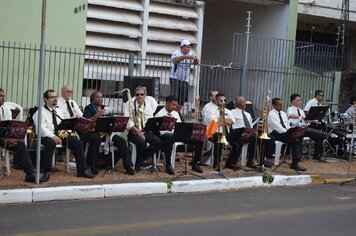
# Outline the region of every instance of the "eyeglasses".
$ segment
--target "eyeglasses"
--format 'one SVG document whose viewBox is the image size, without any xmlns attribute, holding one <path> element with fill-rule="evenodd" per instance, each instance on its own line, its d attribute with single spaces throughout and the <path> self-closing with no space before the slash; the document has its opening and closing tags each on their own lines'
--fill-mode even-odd
<svg viewBox="0 0 356 236">
<path fill-rule="evenodd" d="M 136 93 L 136 96 L 144 96 L 146 94 L 142 93 Z"/>
<path fill-rule="evenodd" d="M 228 100 L 224 99 L 221 99 L 220 102 L 226 102 Z"/>
<path fill-rule="evenodd" d="M 71 90 L 66 90 L 66 92 L 70 93 L 74 92 Z"/>
<path fill-rule="evenodd" d="M 58 99 L 58 96 L 51 96 L 49 97 L 47 98 L 49 99 Z"/>
<path fill-rule="evenodd" d="M 324 94 L 320 94 L 318 95 L 324 97 Z"/>
</svg>

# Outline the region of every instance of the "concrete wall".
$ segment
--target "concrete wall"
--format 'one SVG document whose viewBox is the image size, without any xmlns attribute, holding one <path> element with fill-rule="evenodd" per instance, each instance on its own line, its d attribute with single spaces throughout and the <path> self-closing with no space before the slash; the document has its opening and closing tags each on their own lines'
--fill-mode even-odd
<svg viewBox="0 0 356 236">
<path fill-rule="evenodd" d="M 233 33 L 246 33 L 247 14 L 246 11 L 252 11 L 251 34 L 270 37 L 288 39 L 295 39 L 296 19 L 296 12 L 297 10 L 295 4 L 279 4 L 267 5 L 251 4 L 235 1 L 223 1 L 223 5 L 218 1 L 206 1 L 205 12 L 202 59 L 215 60 L 223 60 L 230 61 L 232 55 Z"/>
</svg>

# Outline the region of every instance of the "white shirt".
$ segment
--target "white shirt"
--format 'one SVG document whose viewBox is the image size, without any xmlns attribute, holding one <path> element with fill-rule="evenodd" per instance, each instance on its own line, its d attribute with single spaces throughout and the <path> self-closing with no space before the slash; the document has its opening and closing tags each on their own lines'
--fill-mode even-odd
<svg viewBox="0 0 356 236">
<path fill-rule="evenodd" d="M 310 107 L 315 106 L 320 106 L 321 104 L 322 103 L 318 102 L 316 98 L 312 98 L 314 99 L 309 100 L 306 104 L 304 108 L 304 111 L 309 111 L 310 109 Z"/>
<path fill-rule="evenodd" d="M 153 113 L 154 113 L 151 106 L 144 103 L 142 106 L 143 112 L 142 119 L 143 123 L 143 127 L 142 127 L 143 129 L 146 123 L 149 118 L 153 117 Z M 131 113 L 129 106 L 129 102 L 126 102 L 124 105 L 124 115 L 126 116 L 130 116 L 130 111 Z M 132 102 L 133 112 L 132 116 L 135 117 L 138 107 L 138 106 L 137 102 Z M 127 128 L 128 129 L 129 129 L 133 127 L 135 125 L 133 121 L 131 119 L 128 121 Z"/>
<path fill-rule="evenodd" d="M 232 126 L 233 129 L 244 128 L 245 128 L 245 125 L 242 113 L 242 110 L 238 108 L 234 108 L 236 109 L 232 109 L 231 112 L 235 120 L 235 122 Z M 252 126 L 252 118 L 250 114 L 248 112 L 244 111 L 245 114 L 247 118 L 250 125 L 251 128 Z"/>
<path fill-rule="evenodd" d="M 201 112 L 202 117 L 203 121 L 206 125 L 210 125 L 209 124 L 211 120 L 207 120 L 207 117 L 213 117 L 216 112 L 216 110 L 219 111 L 219 107 L 214 103 L 212 102 L 210 102 L 204 106 Z"/>
<path fill-rule="evenodd" d="M 6 108 L 3 104 L 0 108 L 0 119 L 1 121 L 8 120 L 12 120 L 12 114 L 11 110 L 7 107 Z"/>
<path fill-rule="evenodd" d="M 269 112 L 268 117 L 268 131 L 269 135 L 272 131 L 275 131 L 279 133 L 285 133 L 290 127 L 286 113 L 282 111 L 280 111 L 282 119 L 283 122 L 286 128 L 283 127 L 280 121 L 279 114 L 279 113 L 277 110 L 273 109 Z"/>
<path fill-rule="evenodd" d="M 356 106 L 350 106 L 346 111 L 345 113 L 349 114 L 351 118 L 353 117 L 355 112 L 356 112 Z"/>
<path fill-rule="evenodd" d="M 304 125 L 305 123 L 304 121 L 305 115 L 304 111 L 300 108 L 293 106 L 292 106 L 287 109 L 287 113 L 288 117 L 293 114 L 298 116 L 298 109 L 300 114 L 299 118 L 289 118 L 289 124 L 290 122 L 292 127 L 293 126 Z"/>
<path fill-rule="evenodd" d="M 174 111 L 173 111 L 169 113 L 164 106 L 155 116 L 156 117 L 162 117 L 166 116 L 173 117 L 177 119 L 176 122 L 181 122 L 181 120 L 178 112 Z M 175 131 L 173 130 L 171 131 L 160 131 L 160 135 L 162 135 L 166 133 L 172 133 Z M 169 115 L 170 114 L 172 115 Z"/>
<path fill-rule="evenodd" d="M 66 119 L 71 118 L 69 113 L 66 101 L 63 97 L 60 97 L 58 100 L 58 104 L 57 104 L 59 108 L 63 111 L 64 117 Z M 82 117 L 83 114 L 76 102 L 73 100 L 68 100 L 71 108 L 74 115 L 74 117 Z"/>
<path fill-rule="evenodd" d="M 171 68 L 170 77 L 171 78 L 183 81 L 187 81 L 188 83 L 189 77 L 191 63 L 192 65 L 194 61 L 193 59 L 185 59 L 178 63 L 176 63 L 174 62 L 174 58 L 179 57 L 186 55 L 181 52 L 181 51 L 180 47 L 179 49 L 175 50 L 172 55 L 171 58 L 173 63 Z M 192 51 L 190 51 L 187 55 L 193 55 Z"/>
<path fill-rule="evenodd" d="M 154 112 L 155 112 L 158 106 L 158 104 L 155 98 L 151 96 L 147 95 L 144 100 L 146 105 L 152 106 L 151 107 Z M 133 97 L 132 100 L 133 103 L 136 99 L 136 97 Z"/>
<path fill-rule="evenodd" d="M 206 122 L 205 124 L 209 126 L 210 122 L 213 120 L 218 121 L 220 115 L 220 111 L 219 107 L 215 105 L 217 107 L 212 106 L 212 108 L 213 109 L 205 110 L 206 114 L 204 123 L 205 122 Z M 232 114 L 230 110 L 225 108 L 225 113 L 224 115 L 225 119 L 228 118 L 232 119 L 232 123 L 234 124 L 235 123 L 235 119 Z M 219 128 L 218 132 L 221 133 L 222 133 L 222 128 L 220 125 Z"/>
<path fill-rule="evenodd" d="M 42 111 L 42 116 L 41 131 L 41 135 L 42 137 L 46 137 L 53 138 L 55 135 L 55 130 L 52 118 L 52 112 L 43 107 L 41 107 Z M 56 118 L 57 124 L 60 124 L 61 120 L 59 117 L 61 117 L 63 120 L 64 115 L 62 110 L 58 108 L 55 108 L 56 114 L 57 114 Z M 35 111 L 37 112 L 33 115 L 33 119 L 36 125 L 38 121 L 38 111 Z M 38 132 L 38 127 L 36 127 L 36 131 Z"/>
</svg>

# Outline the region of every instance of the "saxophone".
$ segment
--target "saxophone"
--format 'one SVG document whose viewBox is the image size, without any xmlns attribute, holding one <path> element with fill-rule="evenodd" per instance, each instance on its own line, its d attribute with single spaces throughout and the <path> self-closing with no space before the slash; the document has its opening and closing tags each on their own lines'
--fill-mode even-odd
<svg viewBox="0 0 356 236">
<path fill-rule="evenodd" d="M 121 90 L 114 93 L 121 93 L 126 92 L 127 94 L 129 109 L 129 118 L 135 125 L 137 128 L 137 120 L 135 116 L 134 115 L 134 107 L 132 103 L 132 99 L 130 90 L 129 88 L 125 88 Z"/>
</svg>

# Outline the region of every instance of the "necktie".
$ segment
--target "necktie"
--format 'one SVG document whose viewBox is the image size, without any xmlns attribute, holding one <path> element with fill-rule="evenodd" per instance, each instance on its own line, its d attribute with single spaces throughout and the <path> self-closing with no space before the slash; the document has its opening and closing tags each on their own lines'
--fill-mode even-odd
<svg viewBox="0 0 356 236">
<path fill-rule="evenodd" d="M 321 103 L 317 103 L 318 107 L 320 104 Z"/>
<path fill-rule="evenodd" d="M 242 113 L 243 119 L 245 127 L 246 128 L 251 128 L 250 124 L 247 117 L 244 112 L 243 110 Z"/>
<path fill-rule="evenodd" d="M 301 116 L 300 111 L 301 110 L 297 109 L 298 116 L 300 117 Z"/>
<path fill-rule="evenodd" d="M 68 111 L 70 115 L 71 118 L 72 116 L 73 118 L 74 114 L 71 108 L 69 101 L 66 101 Z"/>
<path fill-rule="evenodd" d="M 4 107 L 1 107 L 1 111 L 0 120 L 3 120 L 5 117 L 5 112 L 3 108 Z"/>
<path fill-rule="evenodd" d="M 171 113 L 167 113 L 168 116 L 172 116 L 172 114 Z"/>
<path fill-rule="evenodd" d="M 283 121 L 281 114 L 281 112 L 278 112 L 281 125 L 282 125 L 282 127 L 286 129 L 286 127 Z"/>
<path fill-rule="evenodd" d="M 54 127 L 55 131 L 56 130 L 58 125 L 56 117 L 56 111 L 54 109 L 50 112 L 52 112 L 52 119 Z"/>
</svg>

